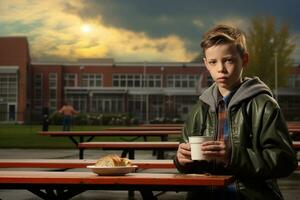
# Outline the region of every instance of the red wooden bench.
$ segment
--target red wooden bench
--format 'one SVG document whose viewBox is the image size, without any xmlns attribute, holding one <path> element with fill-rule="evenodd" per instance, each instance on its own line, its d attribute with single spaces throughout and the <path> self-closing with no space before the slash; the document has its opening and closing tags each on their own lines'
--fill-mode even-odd
<svg viewBox="0 0 300 200">
<path fill-rule="evenodd" d="M 84 149 L 97 149 L 116 150 L 125 150 L 128 151 L 129 157 L 129 159 L 134 159 L 134 150 L 157 150 L 158 154 L 158 159 L 162 159 L 164 158 L 163 153 L 164 150 L 177 150 L 179 145 L 179 142 L 168 142 L 164 141 L 162 142 L 86 142 L 80 143 L 78 144 L 80 159 L 84 159 L 83 158 Z M 124 156 L 124 151 L 123 152 L 121 156 L 122 157 L 126 157 L 126 153 Z"/>
<path fill-rule="evenodd" d="M 0 168 L 61 168 L 65 169 L 80 168 L 86 168 L 86 166 L 95 164 L 96 160 L 92 159 L 38 159 L 0 159 Z M 174 163 L 173 165 L 173 160 L 131 160 L 133 165 L 137 165 L 139 169 L 155 169 L 153 168 L 168 169 L 175 168 Z"/>
<path fill-rule="evenodd" d="M 300 149 L 300 141 L 293 141 L 293 146 L 296 151 L 299 151 Z"/>
<path fill-rule="evenodd" d="M 180 131 L 182 130 L 120 130 L 104 130 L 100 131 L 40 131 L 39 134 L 43 136 L 62 137 L 68 137 L 77 147 L 78 143 L 91 141 L 94 137 L 101 136 L 112 137 L 110 136 L 123 137 L 131 136 L 140 137 L 146 137 L 150 136 L 157 137 L 161 137 L 161 141 L 166 141 L 169 134 L 170 135 L 175 135 L 180 136 L 182 132 Z M 76 137 L 80 138 L 78 139 L 80 140 L 76 140 Z"/>
<path fill-rule="evenodd" d="M 105 130 L 110 130 L 127 131 L 155 131 L 153 130 L 162 131 L 170 131 L 168 130 L 181 131 L 182 129 L 182 127 L 178 126 L 169 126 L 171 127 L 165 126 L 161 127 L 157 126 L 152 127 L 150 126 L 140 126 L 136 127 L 115 127 L 107 129 Z"/>
<path fill-rule="evenodd" d="M 153 127 L 183 127 L 183 124 L 142 124 L 139 126 Z"/>
</svg>

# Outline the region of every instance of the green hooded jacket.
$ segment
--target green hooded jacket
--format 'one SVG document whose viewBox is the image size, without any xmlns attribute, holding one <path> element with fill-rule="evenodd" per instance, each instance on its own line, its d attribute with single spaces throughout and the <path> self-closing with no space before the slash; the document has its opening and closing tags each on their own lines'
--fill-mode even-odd
<svg viewBox="0 0 300 200">
<path fill-rule="evenodd" d="M 283 199 L 276 181 L 277 178 L 285 177 L 291 174 L 297 168 L 297 159 L 294 151 L 285 120 L 277 103 L 272 96 L 270 89 L 261 81 L 257 78 L 246 78 L 234 94 L 231 99 L 228 105 L 227 110 L 229 133 L 229 138 L 227 142 L 228 154 L 228 160 L 226 165 L 219 163 L 215 160 L 209 161 L 198 161 L 182 166 L 175 157 L 175 164 L 178 170 L 183 173 L 200 173 L 223 174 L 234 175 L 236 179 L 235 183 L 237 199 L 266 200 L 270 200 Z M 183 142 L 188 142 L 188 136 L 193 135 L 201 135 L 216 136 L 217 130 L 217 101 L 218 89 L 215 83 L 200 96 L 199 100 L 190 113 L 183 129 Z"/>
</svg>

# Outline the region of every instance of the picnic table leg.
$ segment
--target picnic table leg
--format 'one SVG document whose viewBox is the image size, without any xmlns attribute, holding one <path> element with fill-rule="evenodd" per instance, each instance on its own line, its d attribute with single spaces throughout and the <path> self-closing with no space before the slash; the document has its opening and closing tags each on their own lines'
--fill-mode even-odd
<svg viewBox="0 0 300 200">
<path fill-rule="evenodd" d="M 85 189 L 81 189 L 79 188 L 66 190 L 62 189 L 46 188 L 44 191 L 43 188 L 28 188 L 26 189 L 39 197 L 44 200 L 54 200 L 69 199 L 85 191 Z"/>
<path fill-rule="evenodd" d="M 141 194 L 143 200 L 157 200 L 157 197 L 154 196 L 152 191 L 146 190 L 140 190 L 140 194 Z"/>
<path fill-rule="evenodd" d="M 126 149 L 122 151 L 121 157 L 123 158 L 127 157 L 126 156 L 128 152 L 128 158 L 130 159 L 134 159 L 135 157 L 134 150 L 130 149 Z"/>
<path fill-rule="evenodd" d="M 157 159 L 164 159 L 164 150 L 160 149 L 158 149 L 157 152 Z"/>
<path fill-rule="evenodd" d="M 156 150 L 157 155 L 157 159 L 164 159 L 164 150 Z M 168 136 L 166 135 L 162 135 L 161 137 L 161 141 L 168 141 Z M 153 156 L 155 155 L 154 153 Z"/>
<path fill-rule="evenodd" d="M 134 197 L 135 193 L 134 195 L 134 190 L 129 190 L 128 193 L 128 199 L 130 200 L 134 200 L 135 198 Z"/>
<path fill-rule="evenodd" d="M 133 160 L 134 158 L 135 160 L 135 153 L 133 149 L 129 149 L 131 150 L 128 150 L 128 158 Z"/>
<path fill-rule="evenodd" d="M 126 157 L 127 152 L 128 154 L 128 158 L 130 159 L 134 159 L 134 150 L 130 149 L 125 149 L 127 150 L 123 150 L 121 157 Z M 128 193 L 128 199 L 130 200 L 134 200 L 134 190 L 129 190 Z"/>
<path fill-rule="evenodd" d="M 126 149 L 124 149 L 121 154 L 121 158 L 124 158 L 128 155 L 126 154 L 130 152 Z"/>
<path fill-rule="evenodd" d="M 84 155 L 84 150 L 85 149 L 81 148 L 79 150 L 79 159 L 83 159 Z"/>
</svg>

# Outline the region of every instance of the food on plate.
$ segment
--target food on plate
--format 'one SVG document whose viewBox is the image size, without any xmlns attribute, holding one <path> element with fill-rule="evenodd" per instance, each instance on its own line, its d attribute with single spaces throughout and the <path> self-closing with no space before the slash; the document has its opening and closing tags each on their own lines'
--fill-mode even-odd
<svg viewBox="0 0 300 200">
<path fill-rule="evenodd" d="M 128 167 L 133 165 L 132 164 L 130 160 L 126 158 L 122 158 L 115 154 L 111 154 L 103 157 L 96 161 L 95 166 L 100 167 L 115 167 L 124 166 Z"/>
</svg>

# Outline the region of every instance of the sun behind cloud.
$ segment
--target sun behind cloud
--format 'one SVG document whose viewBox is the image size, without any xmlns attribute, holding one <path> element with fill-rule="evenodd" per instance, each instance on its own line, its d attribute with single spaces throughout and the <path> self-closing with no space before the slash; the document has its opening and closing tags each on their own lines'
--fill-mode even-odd
<svg viewBox="0 0 300 200">
<path fill-rule="evenodd" d="M 90 57 L 94 58 L 109 57 L 113 58 L 119 61 L 139 61 L 143 60 L 154 61 L 188 61 L 195 56 L 195 52 L 190 52 L 186 47 L 185 41 L 177 35 L 166 35 L 154 38 L 142 31 L 135 31 L 103 23 L 100 17 L 92 18 L 86 21 L 77 14 L 84 6 L 83 0 L 75 0 L 67 3 L 63 0 L 48 1 L 30 0 L 22 1 L 16 0 L 6 1 L 5 5 L 0 2 L 0 10 L 4 18 L 1 18 L 0 22 L 10 29 L 13 35 L 23 35 L 28 36 L 32 58 L 37 61 L 46 61 L 55 59 L 75 61 L 79 58 L 85 58 Z M 19 26 L 24 27 L 28 27 L 25 33 Z M 10 26 L 15 23 L 17 26 Z"/>
<path fill-rule="evenodd" d="M 88 33 L 92 31 L 92 28 L 90 24 L 83 24 L 80 29 L 82 29 L 80 30 L 84 33 Z"/>
</svg>

